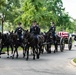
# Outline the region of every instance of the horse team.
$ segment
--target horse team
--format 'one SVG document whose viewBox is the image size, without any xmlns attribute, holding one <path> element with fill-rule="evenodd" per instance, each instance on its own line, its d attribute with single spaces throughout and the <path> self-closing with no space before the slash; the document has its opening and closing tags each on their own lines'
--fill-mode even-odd
<svg viewBox="0 0 76 75">
<path fill-rule="evenodd" d="M 31 34 L 28 30 L 24 30 L 23 34 L 22 35 L 22 39 L 19 39 L 19 37 L 16 33 L 12 32 L 11 32 L 4 34 L 0 32 L 0 56 L 1 58 L 1 53 L 4 47 L 8 48 L 7 49 L 7 56 L 8 54 L 7 58 L 9 58 L 9 48 L 11 48 L 12 59 L 14 59 L 15 54 L 16 52 L 16 57 L 17 59 L 19 55 L 18 54 L 18 47 L 22 47 L 23 51 L 23 58 L 27 57 L 26 58 L 27 61 L 29 58 L 29 54 L 30 46 L 33 53 L 33 57 L 34 61 L 36 57 L 38 60 L 40 58 L 40 54 L 44 52 L 44 48 L 46 44 L 46 48 L 45 48 L 47 53 L 51 53 L 51 45 L 54 44 L 55 46 L 55 48 L 54 53 L 58 51 L 58 40 L 56 39 L 60 38 L 56 35 L 56 38 L 54 39 L 51 32 L 41 33 L 37 36 L 37 40 L 35 39 L 33 34 Z"/>
</svg>

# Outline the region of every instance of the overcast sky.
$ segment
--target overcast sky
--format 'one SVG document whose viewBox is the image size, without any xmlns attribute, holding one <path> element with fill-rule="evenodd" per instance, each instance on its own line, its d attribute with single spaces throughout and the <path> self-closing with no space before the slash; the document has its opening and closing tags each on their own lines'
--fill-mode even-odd
<svg viewBox="0 0 76 75">
<path fill-rule="evenodd" d="M 63 7 L 65 7 L 65 11 L 69 13 L 69 15 L 75 19 L 76 19 L 76 0 L 62 0 L 63 2 Z"/>
</svg>

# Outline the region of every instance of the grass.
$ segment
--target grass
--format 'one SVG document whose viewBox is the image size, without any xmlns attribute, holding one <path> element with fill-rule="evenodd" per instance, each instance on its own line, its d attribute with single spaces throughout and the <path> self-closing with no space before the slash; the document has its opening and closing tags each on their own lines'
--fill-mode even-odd
<svg viewBox="0 0 76 75">
<path fill-rule="evenodd" d="M 3 52 L 7 51 L 7 48 L 3 48 L 2 51 Z M 18 50 L 22 50 L 21 46 L 20 48 L 19 46 Z M 11 51 L 11 48 L 9 48 L 9 51 Z"/>
<path fill-rule="evenodd" d="M 73 60 L 76 64 L 76 58 L 75 58 Z"/>
</svg>

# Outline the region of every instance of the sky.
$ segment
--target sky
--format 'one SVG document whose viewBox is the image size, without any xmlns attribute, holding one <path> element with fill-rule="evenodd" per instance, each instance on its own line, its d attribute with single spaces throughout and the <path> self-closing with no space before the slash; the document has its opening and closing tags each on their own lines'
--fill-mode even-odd
<svg viewBox="0 0 76 75">
<path fill-rule="evenodd" d="M 63 7 L 65 7 L 65 11 L 69 13 L 68 14 L 73 18 L 76 19 L 76 0 L 62 0 L 63 4 Z"/>
</svg>

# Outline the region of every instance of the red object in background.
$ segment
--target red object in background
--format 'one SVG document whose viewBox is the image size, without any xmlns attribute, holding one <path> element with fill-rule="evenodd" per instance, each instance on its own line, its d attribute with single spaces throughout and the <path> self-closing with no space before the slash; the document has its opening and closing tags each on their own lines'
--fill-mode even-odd
<svg viewBox="0 0 76 75">
<path fill-rule="evenodd" d="M 62 32 L 58 32 L 58 36 L 60 37 L 67 38 L 69 37 L 69 33 L 68 32 L 60 31 Z"/>
</svg>

